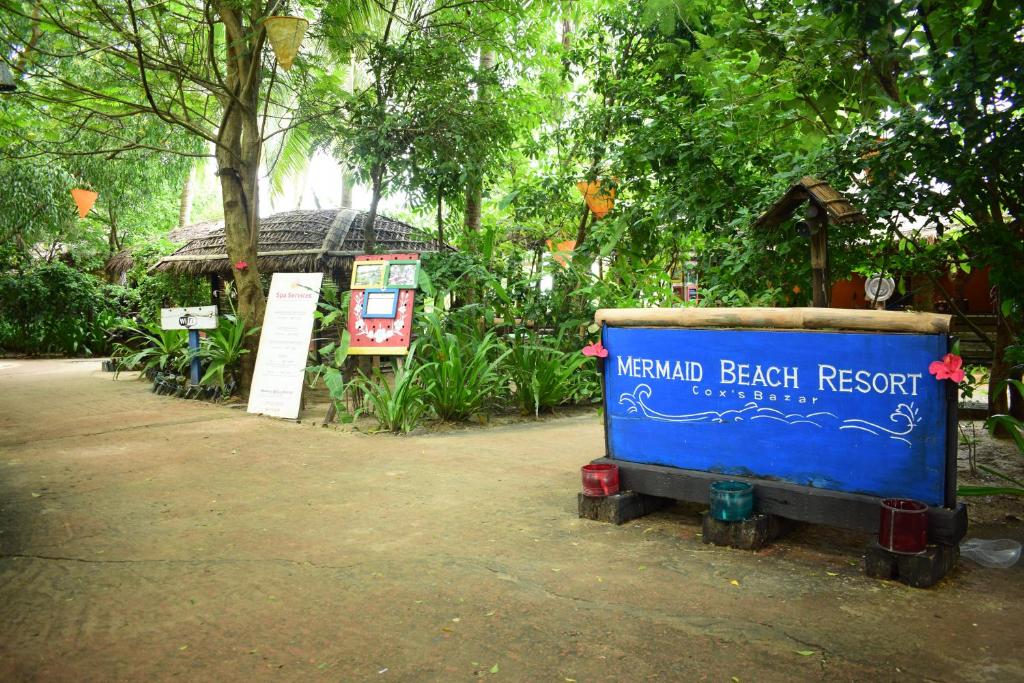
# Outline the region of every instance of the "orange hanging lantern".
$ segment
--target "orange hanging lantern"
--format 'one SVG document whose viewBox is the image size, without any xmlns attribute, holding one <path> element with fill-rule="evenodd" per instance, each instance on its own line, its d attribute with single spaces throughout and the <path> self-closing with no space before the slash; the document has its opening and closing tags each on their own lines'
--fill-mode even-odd
<svg viewBox="0 0 1024 683">
<path fill-rule="evenodd" d="M 272 16 L 264 19 L 264 26 L 266 30 L 268 39 L 280 65 L 285 71 L 289 71 L 298 52 L 309 24 L 305 18 L 290 16 Z"/>
<path fill-rule="evenodd" d="M 551 240 L 546 241 L 548 249 L 552 252 L 554 261 L 564 268 L 568 268 L 576 243 L 573 239 L 556 243 Z"/>
<path fill-rule="evenodd" d="M 601 188 L 601 180 L 588 182 L 584 181 L 580 181 L 576 184 L 577 188 L 583 196 L 588 207 L 598 220 L 602 218 L 613 208 L 616 188 L 612 186 L 605 188 Z"/>
<path fill-rule="evenodd" d="M 82 188 L 75 188 L 71 190 L 71 194 L 78 208 L 80 218 L 85 218 L 94 205 L 98 197 L 97 192 Z"/>
</svg>

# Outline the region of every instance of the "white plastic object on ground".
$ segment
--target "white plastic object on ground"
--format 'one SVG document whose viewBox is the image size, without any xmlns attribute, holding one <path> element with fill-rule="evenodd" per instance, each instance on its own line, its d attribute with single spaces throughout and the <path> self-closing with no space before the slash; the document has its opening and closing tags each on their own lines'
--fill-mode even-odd
<svg viewBox="0 0 1024 683">
<path fill-rule="evenodd" d="M 994 539 L 990 540 L 973 538 L 963 541 L 960 545 L 961 556 L 968 558 L 986 567 L 1004 569 L 1013 566 L 1018 560 L 1021 554 L 1022 546 L 1020 542 L 1009 539 Z"/>
</svg>

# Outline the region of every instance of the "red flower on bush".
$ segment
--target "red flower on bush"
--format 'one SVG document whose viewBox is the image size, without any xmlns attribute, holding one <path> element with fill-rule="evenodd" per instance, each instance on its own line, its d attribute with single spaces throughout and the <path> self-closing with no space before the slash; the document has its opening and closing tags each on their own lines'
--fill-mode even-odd
<svg viewBox="0 0 1024 683">
<path fill-rule="evenodd" d="M 605 358 L 609 355 L 607 349 L 605 349 L 600 341 L 585 346 L 582 350 L 583 355 L 593 357 Z"/>
<path fill-rule="evenodd" d="M 247 261 L 241 260 L 234 264 L 234 268 L 241 271 L 247 269 L 248 265 Z"/>
<path fill-rule="evenodd" d="M 934 361 L 929 366 L 929 372 L 935 376 L 937 380 L 949 379 L 958 384 L 963 381 L 965 374 L 962 368 L 963 362 L 961 357 L 955 354 L 950 353 L 945 355 L 941 361 Z"/>
</svg>

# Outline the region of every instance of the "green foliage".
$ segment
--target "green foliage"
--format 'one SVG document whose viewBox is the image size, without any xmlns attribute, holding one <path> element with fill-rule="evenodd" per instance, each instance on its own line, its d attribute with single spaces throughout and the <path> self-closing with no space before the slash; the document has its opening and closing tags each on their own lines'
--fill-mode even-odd
<svg viewBox="0 0 1024 683">
<path fill-rule="evenodd" d="M 347 307 L 348 293 L 346 292 L 339 306 L 324 300 L 319 301 L 314 316 L 319 335 L 329 334 L 333 333 L 337 335 L 338 342 L 332 342 L 319 349 L 319 358 L 313 358 L 311 364 L 305 368 L 310 377 L 310 385 L 314 387 L 321 378 L 326 386 L 337 413 L 343 417 L 347 417 L 345 406 L 345 396 L 347 389 L 343 373 L 343 368 L 348 355 L 350 335 L 344 324 Z"/>
<path fill-rule="evenodd" d="M 556 345 L 548 345 L 535 337 L 522 335 L 512 343 L 509 353 L 505 359 L 505 370 L 514 384 L 514 399 L 524 414 L 533 414 L 536 418 L 542 410 L 548 410 L 595 394 L 597 376 L 592 367 L 593 363 L 578 351 L 563 351 Z"/>
<path fill-rule="evenodd" d="M 69 355 L 103 355 L 110 347 L 108 333 L 116 324 L 126 303 L 132 300 L 132 294 L 123 287 L 107 284 L 94 277 L 63 264 L 42 262 L 31 265 L 21 272 L 0 273 L 0 348 L 7 351 L 31 354 L 50 353 Z"/>
<path fill-rule="evenodd" d="M 466 420 L 496 405 L 507 392 L 507 386 L 500 368 L 502 362 L 509 352 L 491 331 L 480 336 L 471 326 L 453 326 L 452 331 L 447 331 L 436 313 L 424 315 L 424 332 L 419 342 L 418 353 L 426 362 L 418 372 L 425 390 L 424 399 L 439 419 L 455 421 Z"/>
<path fill-rule="evenodd" d="M 135 298 L 130 312 L 142 320 L 153 320 L 159 318 L 161 308 L 167 307 L 207 305 L 211 299 L 209 282 L 205 277 L 148 271 L 160 258 L 172 252 L 176 247 L 164 239 L 141 241 L 130 248 L 133 261 L 132 267 L 127 273 L 125 279 Z"/>
<path fill-rule="evenodd" d="M 38 244 L 49 246 L 52 242 L 77 230 L 75 209 L 69 192 L 74 183 L 72 177 L 61 167 L 4 158 L 0 162 L 0 186 L 3 190 L 0 194 L 0 244 L 4 245 L 0 257 L 0 265 L 15 265 L 28 259 L 34 246 Z"/>
<path fill-rule="evenodd" d="M 187 334 L 186 330 L 163 330 L 158 323 L 147 323 L 137 326 L 126 325 L 121 328 L 127 337 L 126 341 L 117 343 L 112 354 L 118 372 L 138 370 L 142 373 L 139 377 L 148 378 L 157 372 L 182 374 L 189 361 Z"/>
<path fill-rule="evenodd" d="M 416 365 L 410 354 L 404 367 L 396 368 L 393 379 L 389 381 L 378 369 L 373 370 L 372 378 L 362 374 L 349 385 L 349 389 L 359 394 L 370 407 L 370 411 L 382 429 L 395 433 L 406 433 L 418 427 L 429 408 L 426 398 L 426 391 L 417 378 L 424 370 L 428 370 L 432 364 Z M 356 410 L 355 418 L 366 408 Z"/>
<path fill-rule="evenodd" d="M 200 381 L 203 384 L 214 383 L 222 388 L 226 386 L 229 380 L 237 383 L 241 357 L 250 352 L 245 347 L 246 338 L 258 332 L 258 327 L 245 329 L 244 321 L 240 320 L 234 313 L 219 315 L 218 327 L 208 331 L 205 337 L 201 339 L 198 353 L 206 369 Z"/>
<path fill-rule="evenodd" d="M 988 466 L 979 464 L 978 469 L 1007 482 L 1013 486 L 992 486 L 988 485 L 980 486 L 959 486 L 957 492 L 961 496 L 974 496 L 1005 495 L 1024 496 L 1024 482 L 1007 474 Z M 1024 458 L 1024 422 L 1011 415 L 992 415 L 985 423 L 986 428 L 993 433 L 1000 427 L 1010 434 L 1019 454 Z"/>
</svg>

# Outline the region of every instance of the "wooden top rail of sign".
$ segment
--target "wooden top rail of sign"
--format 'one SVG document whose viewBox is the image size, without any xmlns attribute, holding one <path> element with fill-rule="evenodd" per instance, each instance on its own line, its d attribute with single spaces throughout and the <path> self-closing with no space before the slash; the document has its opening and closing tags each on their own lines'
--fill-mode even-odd
<svg viewBox="0 0 1024 683">
<path fill-rule="evenodd" d="M 822 308 L 766 308 L 668 308 L 600 309 L 595 313 L 596 323 L 619 327 L 751 328 L 756 329 L 821 330 L 931 334 L 949 334 L 952 316 L 932 313 Z"/>
</svg>

